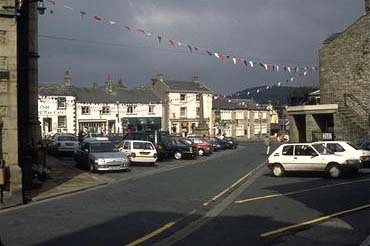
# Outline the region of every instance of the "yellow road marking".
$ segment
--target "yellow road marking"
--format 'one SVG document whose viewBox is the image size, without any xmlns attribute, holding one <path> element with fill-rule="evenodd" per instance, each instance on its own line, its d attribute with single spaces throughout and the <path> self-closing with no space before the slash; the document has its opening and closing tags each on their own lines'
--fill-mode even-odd
<svg viewBox="0 0 370 246">
<path fill-rule="evenodd" d="M 266 199 L 279 197 L 284 196 L 297 194 L 306 192 L 311 191 L 339 186 L 346 185 L 354 183 L 365 182 L 370 181 L 370 179 L 361 179 L 361 180 L 345 182 L 340 183 L 336 184 L 322 186 L 314 188 L 298 190 L 299 191 L 294 191 L 290 192 L 275 194 L 268 195 L 256 197 L 245 199 L 236 201 L 234 202 L 238 204 L 243 203 L 260 200 Z"/>
<path fill-rule="evenodd" d="M 125 245 L 128 246 L 134 246 L 140 244 L 149 239 L 157 235 L 170 228 L 176 224 L 176 222 L 172 222 L 168 223 L 154 231 L 134 241 L 127 244 Z"/>
<path fill-rule="evenodd" d="M 240 183 L 249 176 L 255 171 L 255 169 L 260 168 L 258 167 L 256 168 L 249 172 L 245 175 L 239 179 L 230 186 L 223 191 L 218 194 L 208 201 L 204 203 L 203 202 L 203 206 L 208 206 L 210 203 L 215 201 L 229 191 Z"/>
<path fill-rule="evenodd" d="M 289 230 L 294 229 L 305 226 L 331 219 L 342 215 L 361 210 L 365 209 L 370 208 L 370 204 L 367 204 L 362 206 L 346 210 L 328 215 L 316 218 L 316 219 L 311 220 L 303 222 L 293 225 L 285 227 L 275 230 L 261 234 L 260 236 L 263 237 L 271 236 L 277 234 L 288 231 Z"/>
</svg>

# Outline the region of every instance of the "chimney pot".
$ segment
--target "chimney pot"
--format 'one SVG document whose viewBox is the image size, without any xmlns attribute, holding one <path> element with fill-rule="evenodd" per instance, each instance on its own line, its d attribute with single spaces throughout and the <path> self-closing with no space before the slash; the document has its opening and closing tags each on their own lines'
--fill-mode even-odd
<svg viewBox="0 0 370 246">
<path fill-rule="evenodd" d="M 199 83 L 200 81 L 199 76 L 192 76 L 192 82 L 194 82 Z"/>
<path fill-rule="evenodd" d="M 108 75 L 108 78 L 106 82 L 106 90 L 110 95 L 113 91 L 113 83 L 111 79 L 110 75 Z"/>
<path fill-rule="evenodd" d="M 71 78 L 69 70 L 68 69 L 65 73 L 64 78 L 64 85 L 67 86 L 71 86 Z"/>
</svg>

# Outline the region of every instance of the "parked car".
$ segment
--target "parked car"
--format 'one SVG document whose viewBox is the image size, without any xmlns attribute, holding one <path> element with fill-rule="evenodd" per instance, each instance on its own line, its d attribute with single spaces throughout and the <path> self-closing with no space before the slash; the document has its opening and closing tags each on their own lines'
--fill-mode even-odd
<svg viewBox="0 0 370 246">
<path fill-rule="evenodd" d="M 86 139 L 95 140 L 109 140 L 108 137 L 104 136 L 103 134 L 90 132 L 88 133 L 84 136 L 83 137 L 82 142 L 88 140 Z"/>
<path fill-rule="evenodd" d="M 119 146 L 119 150 L 127 155 L 131 163 L 151 163 L 154 165 L 157 160 L 157 152 L 154 146 L 150 141 L 134 140 L 124 140 Z"/>
<path fill-rule="evenodd" d="M 126 133 L 123 138 L 125 140 L 138 140 L 149 141 L 153 143 L 157 151 L 158 159 L 161 160 L 167 158 L 172 158 L 172 140 L 167 131 L 136 131 L 138 132 L 134 132 Z"/>
<path fill-rule="evenodd" d="M 195 149 L 187 144 L 182 140 L 181 140 L 173 138 L 171 140 L 172 143 L 171 148 L 171 150 L 173 158 L 177 160 L 182 159 L 190 158 L 191 159 L 196 159 L 197 154 L 198 156 L 196 149 Z"/>
<path fill-rule="evenodd" d="M 216 139 L 211 137 L 209 138 L 205 138 L 205 140 L 209 142 L 211 144 L 214 151 L 220 151 L 222 148 L 220 144 L 217 140 L 214 140 Z"/>
<path fill-rule="evenodd" d="M 337 154 L 342 155 L 348 158 L 349 159 L 357 159 L 361 161 L 364 167 L 370 165 L 370 151 L 364 150 L 361 149 L 354 145 L 349 142 L 343 141 L 322 141 L 320 142 L 316 142 L 314 143 L 321 144 L 333 152 Z"/>
<path fill-rule="evenodd" d="M 222 140 L 226 142 L 226 144 L 227 148 L 234 149 L 236 149 L 238 145 L 238 142 L 236 138 L 232 137 L 224 137 Z"/>
<path fill-rule="evenodd" d="M 211 142 L 212 141 L 215 141 L 219 146 L 219 150 L 223 150 L 227 149 L 226 141 L 223 140 L 219 138 L 215 137 L 210 137 Z"/>
<path fill-rule="evenodd" d="M 213 153 L 213 148 L 212 144 L 201 138 L 195 137 L 189 137 L 189 138 L 196 146 L 198 153 L 199 156 L 208 156 Z"/>
<path fill-rule="evenodd" d="M 116 147 L 118 147 L 123 140 L 124 136 L 121 134 L 110 134 L 108 135 L 107 136 L 109 141 L 113 142 Z"/>
<path fill-rule="evenodd" d="M 55 134 L 48 146 L 48 149 L 49 153 L 53 154 L 57 154 L 66 153 L 73 154 L 76 148 L 78 147 L 79 143 L 77 139 L 74 135 L 68 134 L 57 134 L 56 136 Z"/>
<path fill-rule="evenodd" d="M 103 140 L 87 139 L 81 143 L 80 147 L 75 152 L 74 157 L 77 166 L 83 168 L 88 169 L 92 172 L 100 171 L 121 170 L 128 170 L 129 166 L 129 160 L 127 156 L 116 148 L 113 143 L 107 140 Z"/>
<path fill-rule="evenodd" d="M 370 140 L 366 140 L 362 141 L 359 145 L 359 148 L 363 150 L 369 150 L 370 152 Z"/>
<path fill-rule="evenodd" d="M 273 175 L 277 177 L 283 176 L 286 171 L 322 171 L 327 173 L 331 178 L 337 178 L 342 175 L 343 171 L 347 170 L 351 170 L 355 171 L 362 166 L 360 160 L 348 158 L 342 155 L 335 154 L 321 144 L 296 143 L 298 144 L 284 144 L 278 147 L 268 158 L 268 166 L 272 171 Z"/>
</svg>

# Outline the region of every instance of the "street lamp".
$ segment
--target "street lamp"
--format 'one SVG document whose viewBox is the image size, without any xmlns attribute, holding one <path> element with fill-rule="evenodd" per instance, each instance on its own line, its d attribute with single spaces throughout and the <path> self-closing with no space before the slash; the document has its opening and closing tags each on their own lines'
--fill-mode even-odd
<svg viewBox="0 0 370 246">
<path fill-rule="evenodd" d="M 120 130 L 119 125 L 120 122 L 119 117 L 119 103 L 121 102 L 118 101 L 116 102 L 117 106 L 117 115 L 116 113 L 117 121 L 117 132 L 119 135 Z"/>
</svg>

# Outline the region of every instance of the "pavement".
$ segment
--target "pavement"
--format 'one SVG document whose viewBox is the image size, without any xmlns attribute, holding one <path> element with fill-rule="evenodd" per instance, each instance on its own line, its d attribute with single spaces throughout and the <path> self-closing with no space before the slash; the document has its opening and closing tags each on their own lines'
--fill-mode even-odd
<svg viewBox="0 0 370 246">
<path fill-rule="evenodd" d="M 76 168 L 72 165 L 52 156 L 47 156 L 47 165 L 50 169 L 49 177 L 43 182 L 41 188 L 31 190 L 26 193 L 27 197 L 32 199 L 32 201 L 39 201 L 52 198 L 58 196 L 64 195 L 81 191 L 110 183 L 113 180 L 110 178 L 102 175 L 96 174 L 92 174 L 85 171 L 80 170 Z"/>
</svg>

